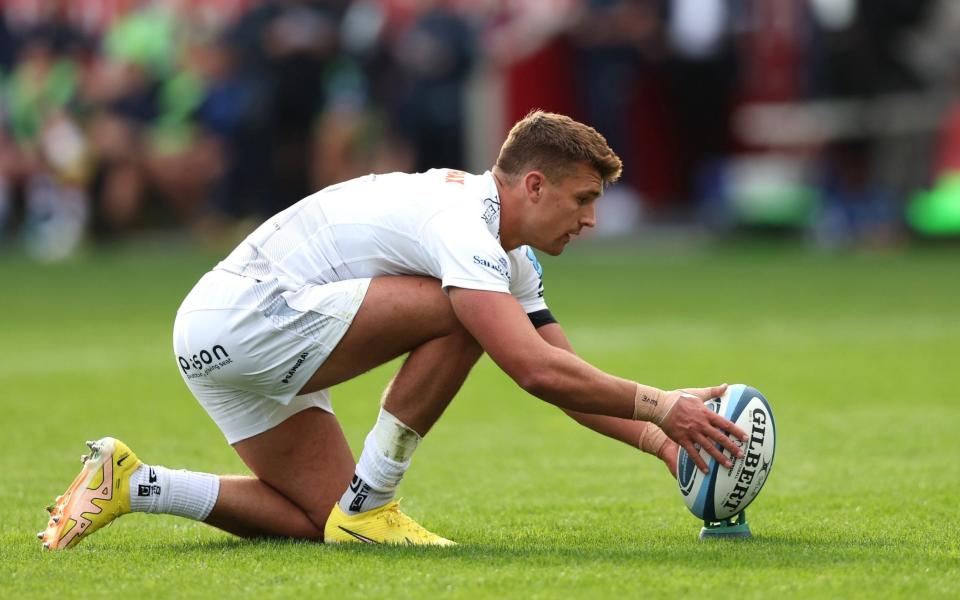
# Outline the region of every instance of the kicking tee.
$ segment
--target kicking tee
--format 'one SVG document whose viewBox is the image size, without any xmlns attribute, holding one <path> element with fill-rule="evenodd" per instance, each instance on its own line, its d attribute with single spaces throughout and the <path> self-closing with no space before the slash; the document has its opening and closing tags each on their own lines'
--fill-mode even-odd
<svg viewBox="0 0 960 600">
<path fill-rule="evenodd" d="M 395 173 L 365 176 L 327 187 L 268 219 L 214 268 L 261 281 L 276 281 L 278 291 L 295 290 L 309 284 L 321 284 L 386 275 L 423 275 L 439 279 L 444 290 L 454 287 L 511 293 L 529 314 L 547 309 L 543 296 L 542 270 L 531 248 L 522 246 L 507 253 L 499 244 L 500 202 L 494 177 L 489 171 L 479 176 L 451 169 L 433 169 L 422 174 Z"/>
</svg>

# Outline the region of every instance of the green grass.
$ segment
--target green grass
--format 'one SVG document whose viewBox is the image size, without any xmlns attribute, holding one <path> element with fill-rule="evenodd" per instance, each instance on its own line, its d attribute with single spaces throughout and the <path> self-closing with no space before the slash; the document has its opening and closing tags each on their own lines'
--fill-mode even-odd
<svg viewBox="0 0 960 600">
<path fill-rule="evenodd" d="M 0 537 L 0 597 L 322 596 L 579 597 L 957 597 L 960 593 L 960 531 L 955 514 L 960 486 L 957 386 L 960 333 L 960 278 L 956 248 L 917 249 L 893 254 L 819 255 L 776 244 L 659 251 L 633 245 L 593 244 L 544 261 L 548 301 L 582 356 L 609 371 L 665 388 L 742 381 L 760 388 L 774 405 L 779 431 L 777 462 L 767 487 L 749 511 L 755 538 L 739 543 L 698 542 L 699 523 L 687 512 L 666 470 L 647 456 L 578 427 L 554 409 L 520 391 L 485 358 L 419 452 L 400 490 L 407 510 L 429 527 L 462 543 L 457 549 L 337 548 L 306 543 L 239 540 L 200 524 L 165 516 L 130 515 L 69 553 L 42 553 L 33 534 L 46 523 L 42 507 L 70 481 L 77 469 L 83 440 L 110 434 L 125 440 L 148 462 L 215 472 L 244 473 L 244 467 L 190 395 L 179 377 L 170 344 L 173 313 L 188 288 L 218 257 L 210 252 L 131 247 L 54 266 L 37 266 L 15 255 L 0 255 L 0 399 L 3 438 Z M 355 451 L 375 418 L 380 391 L 391 374 L 389 365 L 335 390 L 334 403 Z"/>
</svg>

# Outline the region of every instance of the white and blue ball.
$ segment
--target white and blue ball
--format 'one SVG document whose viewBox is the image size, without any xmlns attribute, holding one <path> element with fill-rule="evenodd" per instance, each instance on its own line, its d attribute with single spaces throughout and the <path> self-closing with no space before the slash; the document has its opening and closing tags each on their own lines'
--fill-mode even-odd
<svg viewBox="0 0 960 600">
<path fill-rule="evenodd" d="M 775 453 L 776 431 L 772 411 L 765 397 L 754 388 L 741 384 L 729 385 L 723 396 L 705 402 L 707 407 L 733 422 L 750 436 L 747 442 L 735 441 L 745 451 L 742 458 L 734 460 L 731 468 L 725 468 L 701 448 L 700 453 L 708 467 L 708 474 L 702 473 L 684 449 L 680 447 L 677 466 L 679 488 L 686 505 L 695 516 L 709 522 L 714 522 L 730 518 L 744 510 L 757 496 L 770 474 Z M 727 451 L 723 453 L 732 459 Z"/>
</svg>

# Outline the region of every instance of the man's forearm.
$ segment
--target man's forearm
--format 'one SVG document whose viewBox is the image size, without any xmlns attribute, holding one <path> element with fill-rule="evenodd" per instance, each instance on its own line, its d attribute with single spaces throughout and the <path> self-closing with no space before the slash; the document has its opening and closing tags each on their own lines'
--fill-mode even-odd
<svg viewBox="0 0 960 600">
<path fill-rule="evenodd" d="M 457 318 L 496 364 L 522 388 L 536 397 L 562 408 L 579 412 L 661 423 L 680 399 L 678 394 L 649 387 L 604 372 L 570 352 L 558 338 L 563 339 L 559 325 L 552 323 L 541 326 L 539 335 L 516 299 L 505 293 L 451 287 L 449 296 Z"/>
<path fill-rule="evenodd" d="M 636 448 L 638 447 L 641 434 L 647 426 L 646 422 L 578 412 L 566 409 L 562 409 L 565 413 L 578 423 L 591 430 Z"/>
<path fill-rule="evenodd" d="M 585 427 L 603 435 L 622 442 L 634 448 L 640 448 L 642 438 L 649 441 L 655 438 L 655 432 L 652 428 L 657 428 L 652 423 L 602 415 L 590 414 L 567 409 L 562 409 L 569 416 L 577 422 Z M 537 329 L 543 339 L 552 345 L 572 353 L 575 353 L 569 341 L 558 324 L 550 324 Z M 649 447 L 646 451 L 656 455 L 660 447 Z"/>
</svg>

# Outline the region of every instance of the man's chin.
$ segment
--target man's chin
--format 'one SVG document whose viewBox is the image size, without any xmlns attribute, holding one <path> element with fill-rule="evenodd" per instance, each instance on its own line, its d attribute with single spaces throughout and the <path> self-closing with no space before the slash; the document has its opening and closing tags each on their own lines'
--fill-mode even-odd
<svg viewBox="0 0 960 600">
<path fill-rule="evenodd" d="M 561 243 L 549 248 L 538 249 L 551 256 L 559 256 L 565 250 L 566 244 Z"/>
<path fill-rule="evenodd" d="M 549 246 L 543 245 L 535 245 L 529 242 L 528 245 L 540 252 L 542 252 L 551 256 L 557 256 L 561 254 L 566 246 L 566 242 L 558 241 Z"/>
</svg>

